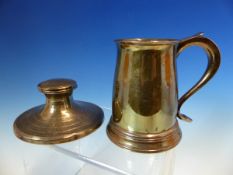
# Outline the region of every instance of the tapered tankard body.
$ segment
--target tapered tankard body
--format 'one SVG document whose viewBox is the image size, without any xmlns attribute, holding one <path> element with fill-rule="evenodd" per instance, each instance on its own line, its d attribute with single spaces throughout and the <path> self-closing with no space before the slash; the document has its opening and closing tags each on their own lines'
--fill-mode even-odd
<svg viewBox="0 0 233 175">
<path fill-rule="evenodd" d="M 217 69 L 219 64 L 220 55 L 217 46 L 210 40 L 200 35 L 197 35 L 180 41 L 171 39 L 129 39 L 117 40 L 118 54 L 114 82 L 112 107 L 113 107 L 112 117 L 107 130 L 108 135 L 112 141 L 120 146 L 134 151 L 143 152 L 158 152 L 170 149 L 178 143 L 181 137 L 181 132 L 178 125 L 177 117 L 188 121 L 192 120 L 185 115 L 178 112 L 183 102 L 210 79 Z M 176 63 L 177 55 L 186 47 L 192 45 L 197 45 L 203 47 L 207 52 L 209 56 L 209 63 L 205 73 L 198 83 L 191 88 L 179 101 L 178 97 L 176 67 Z"/>
</svg>

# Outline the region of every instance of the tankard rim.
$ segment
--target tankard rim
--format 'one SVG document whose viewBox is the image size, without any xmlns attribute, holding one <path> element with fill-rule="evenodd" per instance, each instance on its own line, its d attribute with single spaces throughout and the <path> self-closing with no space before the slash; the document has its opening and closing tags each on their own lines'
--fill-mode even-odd
<svg viewBox="0 0 233 175">
<path fill-rule="evenodd" d="M 141 45 L 146 45 L 150 44 L 148 45 L 165 44 L 177 44 L 179 41 L 175 39 L 163 38 L 124 38 L 120 39 L 113 40 L 117 43 L 122 44 Z"/>
</svg>

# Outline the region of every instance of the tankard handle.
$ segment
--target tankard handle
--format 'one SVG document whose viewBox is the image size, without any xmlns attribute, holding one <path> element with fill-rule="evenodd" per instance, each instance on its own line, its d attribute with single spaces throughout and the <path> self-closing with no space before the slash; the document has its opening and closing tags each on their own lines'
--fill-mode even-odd
<svg viewBox="0 0 233 175">
<path fill-rule="evenodd" d="M 178 110 L 177 117 L 185 121 L 190 122 L 193 120 L 180 112 L 180 109 L 184 102 L 197 91 L 203 86 L 211 79 L 218 69 L 220 65 L 220 52 L 218 48 L 214 42 L 207 38 L 202 36 L 204 34 L 202 33 L 198 33 L 198 34 L 188 38 L 182 40 L 178 43 L 177 50 L 177 55 L 183 51 L 186 48 L 190 46 L 198 46 L 202 47 L 206 51 L 208 58 L 208 64 L 206 69 L 204 73 L 198 82 L 189 90 L 178 100 Z"/>
</svg>

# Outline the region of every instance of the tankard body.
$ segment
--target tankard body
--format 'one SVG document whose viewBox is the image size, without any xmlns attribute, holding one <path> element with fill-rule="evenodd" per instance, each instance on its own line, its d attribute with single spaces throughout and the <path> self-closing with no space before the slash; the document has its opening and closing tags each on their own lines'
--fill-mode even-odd
<svg viewBox="0 0 233 175">
<path fill-rule="evenodd" d="M 120 146 L 134 151 L 143 152 L 158 152 L 170 149 L 176 145 L 180 140 L 181 136 L 181 132 L 178 125 L 177 117 L 188 121 L 192 120 L 179 112 L 180 107 L 184 101 L 208 81 L 215 74 L 220 62 L 220 55 L 217 46 L 210 40 L 200 35 L 198 35 L 180 41 L 171 39 L 129 39 L 117 40 L 118 54 L 113 88 L 112 117 L 107 129 L 108 135 L 113 142 Z M 178 97 L 176 69 L 176 59 L 178 54 L 186 47 L 191 45 L 195 45 L 202 46 L 207 52 L 209 56 L 209 62 L 207 70 L 201 79 L 179 100 Z"/>
</svg>

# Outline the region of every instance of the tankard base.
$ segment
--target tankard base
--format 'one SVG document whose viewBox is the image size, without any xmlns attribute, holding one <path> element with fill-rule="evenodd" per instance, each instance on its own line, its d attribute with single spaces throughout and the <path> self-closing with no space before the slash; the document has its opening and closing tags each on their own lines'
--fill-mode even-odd
<svg viewBox="0 0 233 175">
<path fill-rule="evenodd" d="M 178 144 L 181 139 L 182 134 L 177 121 L 176 122 L 171 128 L 167 130 L 160 133 L 149 133 L 129 132 L 129 131 L 119 127 L 112 121 L 111 120 L 107 127 L 107 134 L 111 141 L 117 145 L 121 147 L 132 151 L 146 153 L 153 153 L 165 151 L 170 149 L 174 147 Z"/>
</svg>

